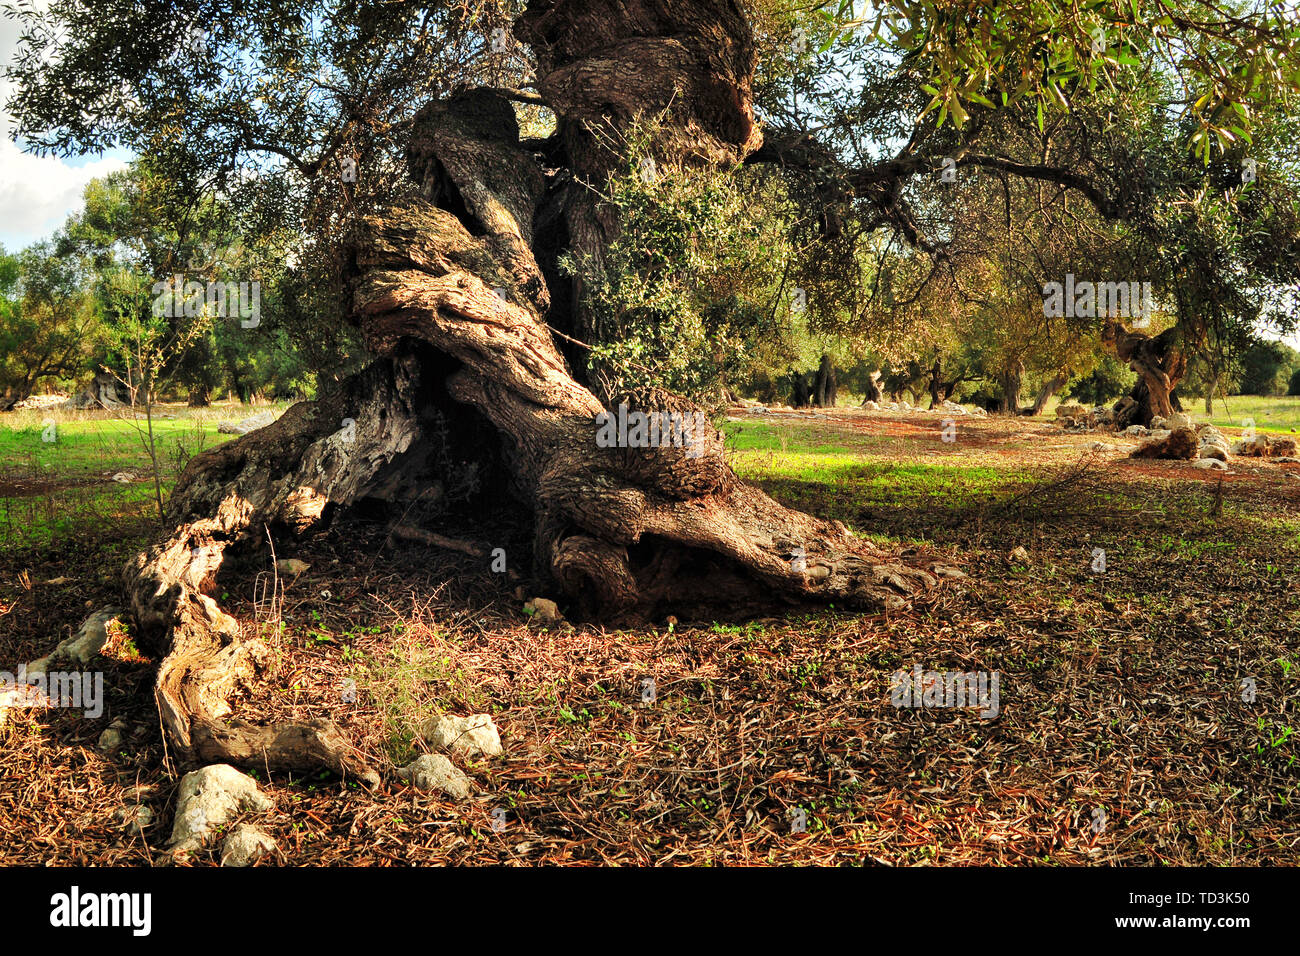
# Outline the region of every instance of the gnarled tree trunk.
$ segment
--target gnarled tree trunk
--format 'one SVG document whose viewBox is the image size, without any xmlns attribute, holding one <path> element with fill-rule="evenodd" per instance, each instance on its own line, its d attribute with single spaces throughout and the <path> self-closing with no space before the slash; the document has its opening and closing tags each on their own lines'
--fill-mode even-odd
<svg viewBox="0 0 1300 956">
<path fill-rule="evenodd" d="M 1102 332 L 1102 343 L 1138 374 L 1138 380 L 1129 396 L 1130 401 L 1117 403 L 1115 424 L 1122 429 L 1134 424 L 1149 426 L 1154 416 L 1168 417 L 1182 408 L 1174 390 L 1187 372 L 1187 358 L 1182 348 L 1181 333 L 1176 325 L 1155 336 L 1127 330 L 1113 319 L 1107 319 Z"/>
<path fill-rule="evenodd" d="M 165 654 L 156 692 L 169 743 L 181 758 L 293 769 L 322 766 L 375 779 L 328 721 L 257 727 L 231 719 L 227 697 L 257 669 L 256 651 L 209 594 L 227 549 L 277 528 L 299 533 L 361 499 L 413 500 L 453 480 L 429 449 L 451 415 L 490 425 L 502 468 L 532 521 L 534 566 L 581 615 L 632 617 L 748 614 L 780 604 L 832 601 L 844 607 L 894 608 L 954 571 L 910 566 L 849 533 L 842 525 L 787 509 L 737 478 L 724 459 L 722 437 L 689 401 L 657 392 L 623 397 L 630 410 L 675 416 L 678 440 L 609 449 L 595 440 L 604 403 L 574 378 L 547 325 L 582 329 L 573 289 L 557 289 L 556 257 L 566 248 L 598 257 L 619 229 L 614 212 L 596 203 L 592 189 L 628 160 L 614 146 L 639 113 L 663 114 L 653 148 L 659 162 L 731 164 L 760 145 L 749 94 L 755 54 L 748 24 L 729 0 L 676 3 L 609 0 L 533 2 L 514 30 L 539 56 L 538 90 L 558 115 L 558 149 L 567 167 L 547 169 L 519 139 L 513 107 L 494 91 L 466 91 L 424 108 L 415 119 L 408 154 L 412 194 L 357 225 L 346 277 L 362 336 L 377 362 L 333 396 L 295 406 L 273 425 L 194 458 L 179 481 L 171 507 L 177 529 L 127 569 L 127 587 L 143 635 Z"/>
<path fill-rule="evenodd" d="M 1024 369 L 1022 364 L 1018 364 L 1015 368 L 1005 371 L 1000 378 L 1000 384 L 1002 392 L 1001 405 L 1002 411 L 1007 414 L 1016 415 L 1020 414 L 1020 393 Z"/>
</svg>

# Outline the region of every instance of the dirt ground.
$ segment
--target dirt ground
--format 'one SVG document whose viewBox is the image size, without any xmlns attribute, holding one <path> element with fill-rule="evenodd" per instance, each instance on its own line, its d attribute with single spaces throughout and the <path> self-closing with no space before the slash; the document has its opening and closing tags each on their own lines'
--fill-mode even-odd
<svg viewBox="0 0 1300 956">
<path fill-rule="evenodd" d="M 422 751 L 411 725 L 435 713 L 491 713 L 506 749 L 502 758 L 462 764 L 478 793 L 460 805 L 386 778 L 373 793 L 351 781 L 256 773 L 276 808 L 251 820 L 277 838 L 285 864 L 1200 864 L 1295 864 L 1300 837 L 1296 728 L 1300 672 L 1300 466 L 1234 459 L 1228 475 L 1088 450 L 1091 442 L 1136 443 L 1059 431 L 1048 421 L 960 418 L 955 442 L 941 440 L 939 414 L 873 415 L 856 410 L 752 416 L 735 409 L 735 467 L 784 502 L 841 520 L 874 539 L 940 556 L 966 574 L 905 614 L 875 615 L 796 607 L 779 619 L 677 622 L 620 630 L 593 624 L 539 626 L 524 613 L 513 582 L 466 556 L 387 540 L 385 527 L 350 519 L 302 542 L 277 542 L 277 551 L 311 566 L 276 592 L 265 569 L 237 570 L 220 581 L 225 606 L 270 647 L 270 665 L 255 688 L 232 702 L 241 718 L 332 717 L 383 772 Z M 11 711 L 0 737 L 0 863 L 163 864 L 179 773 L 164 753 L 151 693 L 154 664 L 120 638 L 105 649 L 106 713 L 97 721 L 59 710 Z M 89 610 L 117 601 L 119 566 L 154 530 L 141 519 L 55 545 L 0 555 L 0 644 L 6 661 L 33 660 L 75 630 Z M 998 673 L 1001 693 L 996 717 L 972 708 L 898 708 L 891 703 L 891 674 L 919 665 L 926 670 Z M 106 725 L 120 718 L 127 741 L 112 754 L 95 748 Z M 136 804 L 153 810 L 154 824 L 135 832 L 118 818 Z M 521 542 L 521 529 L 502 524 L 491 538 Z M 216 864 L 215 844 L 185 862 Z M 480 522 L 447 531 L 485 537 Z M 1105 572 L 1095 570 L 1096 548 L 1107 551 Z M 526 592 L 544 594 L 520 568 Z"/>
</svg>

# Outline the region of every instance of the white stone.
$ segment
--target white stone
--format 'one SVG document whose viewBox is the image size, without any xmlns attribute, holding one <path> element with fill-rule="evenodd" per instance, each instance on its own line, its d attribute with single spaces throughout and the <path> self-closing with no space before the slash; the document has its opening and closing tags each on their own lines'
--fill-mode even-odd
<svg viewBox="0 0 1300 956">
<path fill-rule="evenodd" d="M 256 781 L 229 765 L 217 763 L 186 774 L 181 780 L 172 832 L 168 845 L 175 850 L 191 850 L 200 846 L 220 827 L 241 812 L 266 812 L 272 808 L 273 802 L 261 792 Z"/>
<path fill-rule="evenodd" d="M 48 655 L 28 665 L 27 670 L 28 675 L 44 674 L 52 661 L 65 661 L 81 665 L 88 664 L 100 651 L 108 639 L 107 631 L 109 624 L 123 613 L 122 608 L 109 606 L 99 610 L 89 616 L 75 635 L 63 641 Z"/>
<path fill-rule="evenodd" d="M 470 779 L 445 756 L 441 754 L 426 754 L 419 757 L 411 764 L 397 771 L 399 778 L 422 790 L 432 790 L 440 792 L 458 801 L 463 801 L 469 797 L 473 789 Z"/>
<path fill-rule="evenodd" d="M 140 805 L 125 807 L 119 807 L 114 814 L 114 819 L 119 823 L 127 825 L 133 832 L 140 832 L 152 825 L 155 817 L 154 811 L 149 807 Z"/>
<path fill-rule="evenodd" d="M 421 737 L 433 747 L 458 755 L 470 757 L 483 756 L 492 757 L 501 755 L 503 751 L 498 730 L 488 714 L 476 714 L 465 717 L 443 715 L 432 718 L 421 727 Z"/>
<path fill-rule="evenodd" d="M 242 867 L 251 865 L 266 856 L 275 854 L 278 849 L 277 843 L 269 834 L 246 824 L 239 824 L 225 838 L 222 845 L 221 866 Z"/>
</svg>

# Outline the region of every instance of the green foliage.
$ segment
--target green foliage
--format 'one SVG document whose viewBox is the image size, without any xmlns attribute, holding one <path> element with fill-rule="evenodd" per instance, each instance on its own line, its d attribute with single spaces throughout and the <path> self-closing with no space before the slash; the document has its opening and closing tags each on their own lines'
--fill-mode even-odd
<svg viewBox="0 0 1300 956">
<path fill-rule="evenodd" d="M 1093 406 L 1110 403 L 1127 392 L 1134 386 L 1137 376 L 1126 364 L 1109 355 L 1103 355 L 1092 370 L 1071 384 L 1066 394 L 1087 406 Z"/>
<path fill-rule="evenodd" d="M 1241 394 L 1274 396 L 1286 394 L 1294 371 L 1300 367 L 1300 353 L 1279 342 L 1267 340 L 1255 342 L 1242 356 L 1242 372 L 1236 391 Z"/>
<path fill-rule="evenodd" d="M 923 113 L 935 113 L 937 125 L 965 126 L 980 108 L 1017 107 L 1031 110 L 1041 131 L 1055 114 L 1071 112 L 1077 102 L 1122 87 L 1125 74 L 1155 62 L 1177 62 L 1190 96 L 1184 107 L 1187 144 L 1206 165 L 1213 156 L 1250 142 L 1259 107 L 1300 92 L 1300 22 L 1294 2 L 1270 0 L 1258 5 L 1228 4 L 1239 20 L 1234 29 L 1222 29 L 1224 12 L 1192 1 L 1062 4 L 1049 0 L 1009 3 L 994 1 L 956 4 L 929 0 L 864 5 L 856 0 L 833 0 L 815 5 L 815 14 L 800 28 L 814 32 L 805 48 L 820 55 L 838 44 L 873 43 L 897 51 L 923 78 L 920 88 L 929 97 Z"/>
<path fill-rule="evenodd" d="M 35 244 L 16 256 L 0 251 L 0 396 L 7 395 L 10 402 L 27 398 L 40 384 L 63 383 L 75 377 L 81 370 L 89 341 L 95 333 L 95 314 L 84 286 L 84 277 L 79 261 L 63 256 L 55 244 L 47 241 Z"/>
<path fill-rule="evenodd" d="M 753 174 L 738 170 L 722 173 L 656 162 L 646 149 L 651 133 L 648 125 L 637 133 L 624 174 L 611 179 L 605 201 L 617 209 L 623 230 L 598 263 L 593 257 L 566 256 L 560 264 L 568 274 L 582 277 L 583 303 L 596 344 L 591 353 L 591 375 L 605 397 L 654 384 L 708 403 L 716 401 L 722 389 L 766 358 L 770 361 L 795 323 L 787 303 L 790 290 L 782 289 L 783 267 L 790 255 L 780 216 L 781 196 Z"/>
</svg>

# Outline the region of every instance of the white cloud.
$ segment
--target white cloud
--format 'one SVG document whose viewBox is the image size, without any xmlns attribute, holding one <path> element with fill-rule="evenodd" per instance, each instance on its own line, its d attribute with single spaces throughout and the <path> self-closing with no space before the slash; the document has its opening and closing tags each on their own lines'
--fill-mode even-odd
<svg viewBox="0 0 1300 956">
<path fill-rule="evenodd" d="M 51 234 L 63 223 L 68 215 L 81 207 L 83 190 L 90 180 L 125 167 L 126 163 L 120 158 L 93 158 L 75 165 L 55 157 L 39 157 L 25 153 L 8 137 L 13 124 L 10 114 L 4 110 L 0 115 L 0 242 L 11 252 Z M 17 51 L 19 24 L 13 18 L 2 18 L 0 22 L 0 61 L 7 65 Z M 0 79 L 0 109 L 14 90 L 9 82 Z M 46 0 L 37 0 L 35 7 L 42 10 L 47 6 Z"/>
<path fill-rule="evenodd" d="M 0 142 L 0 238 L 11 251 L 50 234 L 61 225 L 69 214 L 80 208 L 83 191 L 89 181 L 125 167 L 126 163 L 118 158 L 102 158 L 76 168 L 55 157 L 38 157 L 23 152 L 6 135 Z"/>
</svg>

